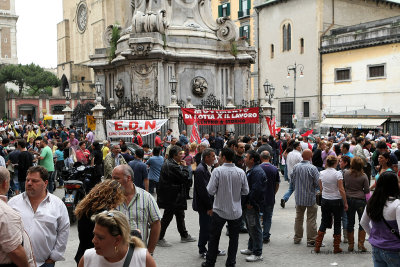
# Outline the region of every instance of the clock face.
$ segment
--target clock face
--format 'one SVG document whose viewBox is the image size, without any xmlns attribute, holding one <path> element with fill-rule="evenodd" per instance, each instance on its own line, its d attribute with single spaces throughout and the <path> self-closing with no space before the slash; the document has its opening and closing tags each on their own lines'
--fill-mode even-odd
<svg viewBox="0 0 400 267">
<path fill-rule="evenodd" d="M 78 6 L 77 11 L 77 24 L 79 32 L 83 33 L 86 29 L 87 23 L 87 6 L 85 2 L 81 2 Z"/>
</svg>

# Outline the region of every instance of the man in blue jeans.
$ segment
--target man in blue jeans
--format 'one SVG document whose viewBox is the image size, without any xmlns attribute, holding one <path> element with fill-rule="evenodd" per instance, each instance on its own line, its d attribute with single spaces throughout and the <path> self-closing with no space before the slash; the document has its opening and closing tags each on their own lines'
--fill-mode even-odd
<svg viewBox="0 0 400 267">
<path fill-rule="evenodd" d="M 293 145 L 293 151 L 292 151 L 288 153 L 286 162 L 287 170 L 289 181 L 291 180 L 291 176 L 295 165 L 303 160 L 301 153 L 301 147 L 300 142 L 294 142 Z M 289 199 L 292 194 L 293 194 L 294 190 L 292 183 L 291 184 L 290 182 L 288 191 L 286 192 L 281 200 L 281 207 L 285 209 L 285 204 Z"/>
<path fill-rule="evenodd" d="M 263 204 L 264 198 L 263 189 L 266 183 L 266 175 L 259 165 L 260 161 L 260 156 L 256 151 L 251 150 L 246 153 L 245 162 L 247 169 L 248 167 L 247 175 L 247 179 L 249 187 L 249 193 L 245 201 L 245 212 L 246 224 L 249 234 L 248 248 L 240 251 L 241 254 L 248 255 L 245 260 L 249 262 L 254 262 L 263 260 L 262 253 L 263 239 L 263 235 L 260 222 L 260 214 L 263 210 Z"/>
<path fill-rule="evenodd" d="M 275 201 L 275 196 L 279 188 L 280 182 L 279 170 L 275 166 L 270 163 L 271 157 L 268 151 L 263 151 L 260 156 L 261 160 L 260 166 L 266 174 L 267 180 L 264 187 L 264 200 L 263 207 L 264 205 L 263 214 L 263 243 L 268 244 L 270 241 L 270 231 L 272 222 L 272 218 Z"/>
<path fill-rule="evenodd" d="M 206 261 L 202 263 L 201 267 L 214 267 L 218 252 L 218 248 L 221 232 L 226 222 L 228 223 L 229 229 L 229 240 L 228 255 L 225 266 L 230 267 L 234 267 L 236 264 L 236 255 L 237 251 L 242 211 L 241 202 L 241 196 L 249 194 L 249 189 L 245 172 L 241 169 L 237 167 L 232 162 L 234 158 L 234 151 L 228 148 L 222 148 L 221 155 L 223 165 L 217 168 L 212 172 L 210 180 L 207 186 L 208 193 L 214 197 L 210 235 L 208 245 L 208 251 L 206 257 Z"/>
</svg>

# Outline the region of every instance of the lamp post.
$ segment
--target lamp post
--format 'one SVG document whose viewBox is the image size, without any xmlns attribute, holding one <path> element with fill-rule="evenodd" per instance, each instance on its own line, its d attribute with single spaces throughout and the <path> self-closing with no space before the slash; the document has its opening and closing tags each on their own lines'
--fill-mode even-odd
<svg viewBox="0 0 400 267">
<path fill-rule="evenodd" d="M 287 68 L 287 78 L 290 78 L 290 72 L 293 71 L 294 83 L 294 95 L 293 108 L 293 112 L 295 116 L 296 114 L 296 86 L 297 72 L 299 69 L 300 73 L 299 77 L 304 77 L 303 73 L 304 67 L 302 64 L 296 64 L 296 62 L 295 61 L 294 65 L 289 65 Z"/>
<path fill-rule="evenodd" d="M 269 83 L 267 79 L 266 81 L 263 86 L 264 86 L 265 96 L 266 94 L 266 100 L 270 106 L 271 106 L 273 99 L 275 91 L 275 87 L 270 83 Z M 270 114 L 271 121 L 273 116 L 272 111 L 272 106 L 271 108 L 271 116 Z"/>
<path fill-rule="evenodd" d="M 169 84 L 171 92 L 171 103 L 169 107 L 168 105 L 170 122 L 170 127 L 173 131 L 173 136 L 179 136 L 179 124 L 178 126 L 179 110 L 180 108 L 177 102 L 176 90 L 178 81 L 176 80 L 175 76 L 172 76 L 169 82 Z"/>
<path fill-rule="evenodd" d="M 269 128 L 267 122 L 267 117 L 269 116 L 272 121 L 273 115 L 273 109 L 272 104 L 275 91 L 275 87 L 267 79 L 263 85 L 265 94 L 265 99 L 264 103 L 261 107 L 262 111 L 262 133 L 268 133 L 268 131 L 270 135 L 275 133 L 273 133 L 269 132 Z"/>
</svg>

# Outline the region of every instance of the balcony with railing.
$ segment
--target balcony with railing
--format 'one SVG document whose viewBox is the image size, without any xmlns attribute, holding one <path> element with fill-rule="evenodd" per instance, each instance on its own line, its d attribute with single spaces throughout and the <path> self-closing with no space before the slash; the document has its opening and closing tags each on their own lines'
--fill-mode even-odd
<svg viewBox="0 0 400 267">
<path fill-rule="evenodd" d="M 239 10 L 238 13 L 238 17 L 239 19 L 249 17 L 250 15 L 250 9 L 245 9 L 247 10 Z"/>
</svg>

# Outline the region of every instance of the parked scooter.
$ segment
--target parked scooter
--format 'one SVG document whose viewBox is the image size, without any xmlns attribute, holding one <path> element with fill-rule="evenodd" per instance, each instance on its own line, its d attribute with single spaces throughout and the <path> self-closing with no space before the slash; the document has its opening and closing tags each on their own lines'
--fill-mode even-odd
<svg viewBox="0 0 400 267">
<path fill-rule="evenodd" d="M 71 225 L 76 221 L 76 217 L 74 213 L 75 208 L 79 201 L 83 199 L 87 193 L 87 189 L 91 179 L 93 172 L 93 167 L 81 165 L 81 166 L 69 168 L 64 168 L 61 174 L 64 181 L 64 185 L 65 195 L 63 201 L 66 205 L 70 220 Z"/>
</svg>

